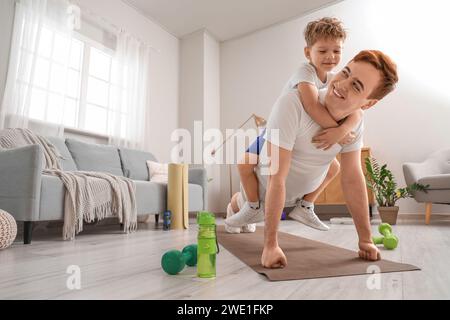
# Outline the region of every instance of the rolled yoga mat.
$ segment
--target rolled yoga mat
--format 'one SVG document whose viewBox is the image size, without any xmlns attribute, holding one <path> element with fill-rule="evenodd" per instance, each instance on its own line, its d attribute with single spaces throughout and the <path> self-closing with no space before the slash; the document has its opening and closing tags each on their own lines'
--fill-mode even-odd
<svg viewBox="0 0 450 320">
<path fill-rule="evenodd" d="M 169 164 L 168 169 L 167 205 L 167 209 L 172 212 L 171 221 L 171 228 L 176 230 L 189 229 L 189 215 L 188 208 L 189 210 L 188 196 L 188 165 L 182 164 Z"/>
<path fill-rule="evenodd" d="M 283 269 L 266 269 L 261 266 L 261 257 L 263 250 L 264 232 L 264 228 L 258 227 L 256 233 L 250 234 L 228 234 L 222 225 L 217 230 L 219 243 L 226 249 L 255 271 L 266 276 L 271 281 L 303 280 L 307 279 L 362 275 L 370 274 L 374 271 L 369 267 L 377 266 L 381 273 L 402 272 L 420 270 L 419 268 L 411 265 L 397 263 L 385 260 L 374 262 L 365 261 L 359 258 L 357 252 L 333 246 L 323 243 L 307 239 L 281 232 L 277 233 L 280 246 L 283 250 L 288 260 L 288 266 Z"/>
</svg>

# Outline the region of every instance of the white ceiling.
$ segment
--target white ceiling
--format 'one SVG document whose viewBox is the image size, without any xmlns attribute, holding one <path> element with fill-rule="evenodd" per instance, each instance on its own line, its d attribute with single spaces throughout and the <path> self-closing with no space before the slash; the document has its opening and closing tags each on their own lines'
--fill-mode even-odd
<svg viewBox="0 0 450 320">
<path fill-rule="evenodd" d="M 180 38 L 201 29 L 206 29 L 220 41 L 226 41 L 267 27 L 275 24 L 289 20 L 320 8 L 341 1 L 339 0 L 122 0 L 132 6 L 174 35 Z"/>
</svg>

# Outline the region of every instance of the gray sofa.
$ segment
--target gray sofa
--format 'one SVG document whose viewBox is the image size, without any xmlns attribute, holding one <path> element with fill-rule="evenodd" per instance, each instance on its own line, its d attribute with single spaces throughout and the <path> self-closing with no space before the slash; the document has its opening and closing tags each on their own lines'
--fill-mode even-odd
<svg viewBox="0 0 450 320">
<path fill-rule="evenodd" d="M 0 208 L 12 214 L 17 221 L 24 222 L 24 244 L 31 244 L 33 222 L 63 220 L 64 197 L 65 189 L 59 178 L 42 175 L 42 165 L 43 153 L 40 146 L 32 145 L 20 148 L 0 151 Z M 155 157 L 150 153 L 104 145 L 90 144 L 72 139 L 61 139 L 49 137 L 48 139 L 54 144 L 64 158 L 62 165 L 64 171 L 94 171 L 105 172 L 120 176 L 128 177 L 136 182 L 136 198 L 138 215 L 154 214 L 157 223 L 160 214 L 166 211 L 166 185 L 149 181 L 149 176 L 146 161 L 151 160 L 156 161 Z M 205 168 L 190 168 L 189 173 L 189 211 L 194 212 L 204 210 L 206 206 L 207 179 Z"/>
<path fill-rule="evenodd" d="M 415 200 L 420 203 L 426 203 L 426 225 L 430 224 L 433 203 L 438 204 L 450 204 L 450 149 L 444 149 L 430 155 L 424 162 L 418 163 L 405 163 L 403 166 L 405 180 L 408 185 L 415 183 L 417 183 L 430 186 L 426 193 L 418 191 L 414 193 Z"/>
</svg>

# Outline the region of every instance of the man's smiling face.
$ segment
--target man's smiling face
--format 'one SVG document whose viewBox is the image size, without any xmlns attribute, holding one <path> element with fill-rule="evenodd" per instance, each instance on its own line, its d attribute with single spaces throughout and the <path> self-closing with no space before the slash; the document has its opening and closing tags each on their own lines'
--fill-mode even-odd
<svg viewBox="0 0 450 320">
<path fill-rule="evenodd" d="M 381 74 L 375 67 L 368 63 L 362 61 L 358 62 L 352 61 L 340 72 L 336 75 L 330 83 L 325 99 L 325 104 L 332 117 L 337 121 L 344 119 L 355 111 L 361 108 L 365 110 L 376 104 L 379 101 L 375 99 L 369 99 L 371 95 L 381 82 Z"/>
</svg>

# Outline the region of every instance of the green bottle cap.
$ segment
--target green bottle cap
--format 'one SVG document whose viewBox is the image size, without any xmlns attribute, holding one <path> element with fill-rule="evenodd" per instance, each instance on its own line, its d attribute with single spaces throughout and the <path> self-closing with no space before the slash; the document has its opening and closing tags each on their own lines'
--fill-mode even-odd
<svg viewBox="0 0 450 320">
<path fill-rule="evenodd" d="M 197 223 L 200 225 L 215 225 L 215 216 L 213 213 L 207 212 L 199 212 L 197 215 Z"/>
</svg>

